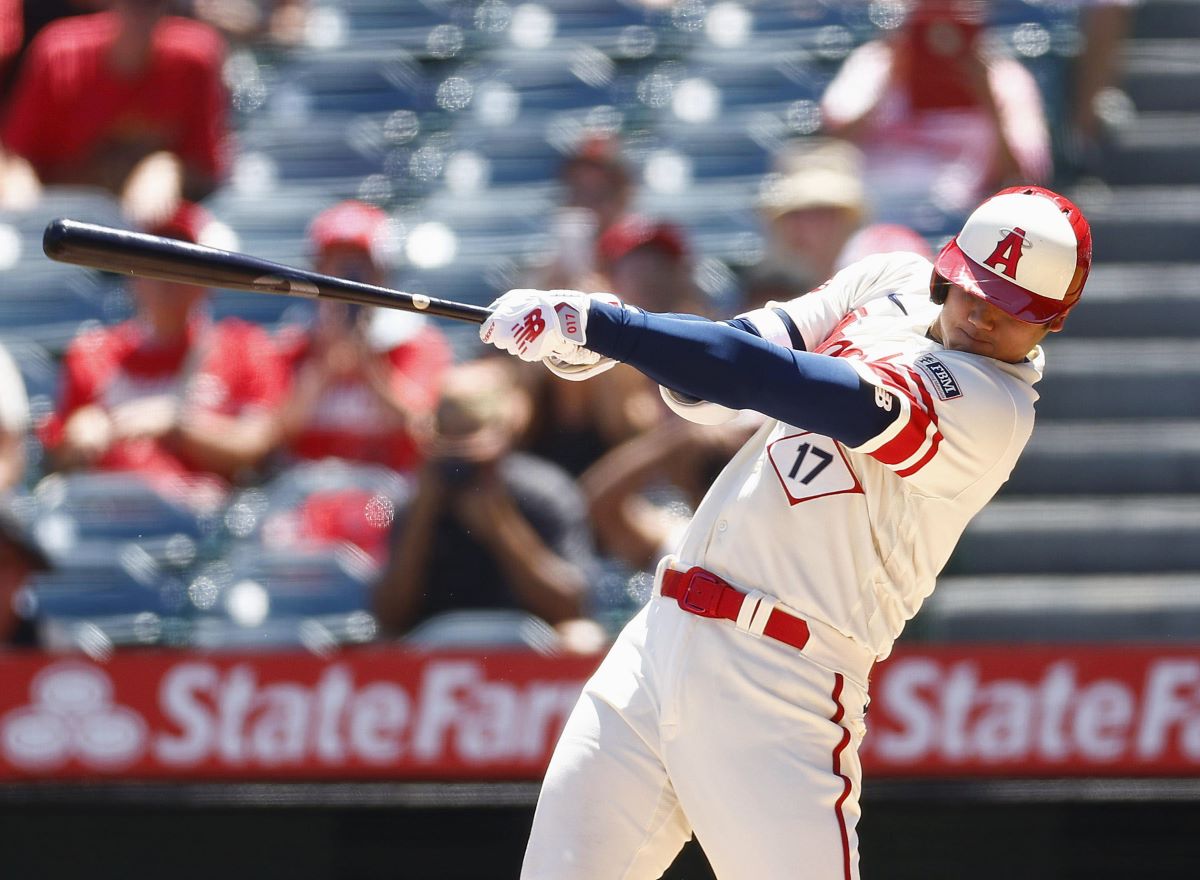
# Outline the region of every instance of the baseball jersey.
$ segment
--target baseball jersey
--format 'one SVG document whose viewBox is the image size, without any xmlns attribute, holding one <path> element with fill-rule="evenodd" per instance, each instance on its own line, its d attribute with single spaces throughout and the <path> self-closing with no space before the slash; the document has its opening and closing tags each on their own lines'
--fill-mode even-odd
<svg viewBox="0 0 1200 880">
<path fill-rule="evenodd" d="M 831 625 L 882 658 L 925 599 L 968 522 L 1006 481 L 1031 433 L 1043 358 L 1040 348 L 1018 365 L 947 349 L 926 334 L 941 308 L 929 301 L 930 262 L 910 253 L 870 257 L 843 270 L 822 288 L 798 299 L 748 315 L 767 340 L 794 348 L 801 339 L 806 350 L 848 360 L 865 382 L 876 387 L 876 406 L 899 411 L 884 431 L 853 448 L 797 426 L 770 419 L 738 452 L 710 488 L 677 548 L 679 566 L 702 566 L 744 589 L 758 589 L 803 614 Z"/>
</svg>

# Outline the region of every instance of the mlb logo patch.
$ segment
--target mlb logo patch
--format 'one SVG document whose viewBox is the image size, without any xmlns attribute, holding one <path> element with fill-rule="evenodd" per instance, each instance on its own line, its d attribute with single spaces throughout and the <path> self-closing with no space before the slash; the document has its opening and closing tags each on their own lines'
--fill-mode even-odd
<svg viewBox="0 0 1200 880">
<path fill-rule="evenodd" d="M 940 399 L 947 400 L 962 397 L 961 387 L 947 367 L 935 356 L 931 354 L 924 354 L 916 359 L 915 363 L 932 381 L 935 389 Z"/>
</svg>

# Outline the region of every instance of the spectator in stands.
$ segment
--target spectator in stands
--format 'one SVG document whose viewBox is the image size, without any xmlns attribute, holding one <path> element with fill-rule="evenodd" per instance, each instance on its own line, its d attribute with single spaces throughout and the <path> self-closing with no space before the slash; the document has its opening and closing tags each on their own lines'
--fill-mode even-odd
<svg viewBox="0 0 1200 880">
<path fill-rule="evenodd" d="M 595 134 L 584 137 L 575 150 L 562 164 L 558 175 L 562 188 L 561 205 L 552 219 L 553 250 L 547 264 L 535 273 L 534 286 L 545 289 L 563 288 L 597 290 L 602 282 L 596 275 L 596 247 L 599 236 L 629 211 L 634 195 L 633 177 L 622 155 L 620 141 L 614 135 Z"/>
<path fill-rule="evenodd" d="M 931 257 L 929 246 L 914 230 L 900 224 L 864 224 L 868 209 L 862 177 L 863 154 L 848 142 L 820 138 L 793 143 L 775 159 L 777 172 L 766 177 L 761 186 L 757 204 L 766 229 L 767 246 L 764 260 L 748 275 L 744 289 L 743 309 L 755 308 L 771 300 L 787 301 L 819 286 L 848 264 L 846 256 L 851 253 L 857 259 L 876 253 L 907 249 Z"/>
<path fill-rule="evenodd" d="M 218 29 L 230 40 L 241 43 L 264 41 L 282 46 L 294 46 L 303 43 L 310 5 L 308 0 L 191 0 L 190 7 L 194 16 Z"/>
<path fill-rule="evenodd" d="M 7 500 L 0 500 L 0 647 L 34 647 L 37 641 L 32 622 L 20 612 L 20 593 L 27 579 L 33 572 L 50 568 L 49 560 L 14 512 Z"/>
<path fill-rule="evenodd" d="M 227 95 L 221 79 L 224 45 L 219 33 L 203 23 L 166 15 L 169 0 L 113 0 L 111 10 L 55 21 L 38 34 L 23 61 L 0 136 L 6 155 L 2 193 L 9 204 L 42 185 L 97 186 L 118 195 L 130 219 L 142 224 L 164 221 L 181 199 L 199 200 L 213 191 L 227 170 Z"/>
<path fill-rule="evenodd" d="M 869 256 L 903 251 L 917 254 L 933 262 L 934 258 L 933 251 L 926 239 L 910 228 L 901 224 L 877 223 L 863 227 L 850 238 L 837 256 L 834 266 L 834 273 Z"/>
<path fill-rule="evenodd" d="M 25 439 L 29 426 L 29 405 L 24 382 L 18 369 L 7 349 L 0 345 L 0 497 L 22 485 L 25 469 Z"/>
<path fill-rule="evenodd" d="M 811 279 L 808 275 L 781 263 L 770 261 L 763 261 L 751 267 L 744 273 L 740 283 L 740 311 L 746 311 L 764 306 L 771 301 L 785 302 L 803 295 L 812 289 Z"/>
<path fill-rule="evenodd" d="M 915 207 L 928 204 L 944 214 L 959 215 L 997 188 L 1015 182 L 1044 182 L 1051 173 L 1050 142 L 1041 95 L 1031 74 L 1016 60 L 996 54 L 982 38 L 986 5 L 978 0 L 920 0 L 892 38 L 865 43 L 850 55 L 822 97 L 822 112 L 827 132 L 857 142 L 865 152 L 864 187 L 871 195 L 873 212 L 879 220 L 910 222 Z"/>
<path fill-rule="evenodd" d="M 269 336 L 260 328 L 234 318 L 215 322 L 206 314 L 204 288 L 137 278 L 132 282 L 137 311 L 135 318 L 115 326 L 86 332 L 71 344 L 63 362 L 63 391 L 57 412 L 43 429 L 43 439 L 59 468 L 134 471 L 165 486 L 183 488 L 195 503 L 215 503 L 223 498 L 227 482 L 242 479 L 268 451 L 274 434 L 274 414 L 286 389 L 283 362 Z M 151 232 L 193 242 L 229 246 L 221 226 L 203 208 L 186 202 L 167 222 L 150 228 Z"/>
<path fill-rule="evenodd" d="M 656 425 L 664 415 L 655 384 L 636 371 L 619 365 L 607 373 L 586 383 L 562 382 L 544 370 L 526 372 L 535 402 L 534 415 L 521 447 L 559 464 L 576 477 L 614 446 Z M 625 302 L 656 312 L 705 312 L 692 280 L 689 250 L 683 231 L 674 225 L 631 215 L 614 221 L 598 240 L 596 289 L 612 292 Z"/>
<path fill-rule="evenodd" d="M 293 379 L 288 399 L 278 413 L 276 445 L 292 459 L 307 460 L 331 457 L 382 464 L 405 473 L 421 463 L 413 426 L 431 415 L 443 373 L 452 362 L 452 352 L 443 334 L 422 315 L 336 303 L 321 303 L 311 330 L 286 330 L 279 342 Z M 344 201 L 317 215 L 309 230 L 318 272 L 377 285 L 386 285 L 387 268 L 379 246 L 387 228 L 387 215 L 379 209 L 356 201 Z"/>
<path fill-rule="evenodd" d="M 654 312 L 703 311 L 704 305 L 692 277 L 692 267 L 685 233 L 677 225 L 634 214 L 628 214 L 611 223 L 600 236 L 597 243 L 598 267 L 605 281 L 605 289 L 618 294 L 624 301 Z"/>
<path fill-rule="evenodd" d="M 491 359 L 458 365 L 447 374 L 426 446 L 427 458 L 408 506 L 397 512 L 394 552 L 374 595 L 374 609 L 383 631 L 401 634 L 422 620 L 445 611 L 474 608 L 513 608 L 526 610 L 558 628 L 567 648 L 594 650 L 602 637 L 600 628 L 585 619 L 589 584 L 596 568 L 583 498 L 572 478 L 552 463 L 514 450 L 513 443 L 528 415 L 529 400 L 520 390 L 507 363 Z"/>
<path fill-rule="evenodd" d="M 775 159 L 776 172 L 763 180 L 758 199 L 758 208 L 766 229 L 767 246 L 764 263 L 783 268 L 804 278 L 805 290 L 810 290 L 832 276 L 837 256 L 864 220 L 867 208 L 862 178 L 862 154 L 852 144 L 831 139 L 795 142 Z"/>
</svg>

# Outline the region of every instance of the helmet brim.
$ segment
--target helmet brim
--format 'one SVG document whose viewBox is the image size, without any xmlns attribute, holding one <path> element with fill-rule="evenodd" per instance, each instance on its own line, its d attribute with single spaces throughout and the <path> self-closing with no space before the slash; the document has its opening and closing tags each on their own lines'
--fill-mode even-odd
<svg viewBox="0 0 1200 880">
<path fill-rule="evenodd" d="M 951 240 L 940 252 L 934 264 L 936 273 L 972 295 L 990 302 L 1011 316 L 1026 323 L 1047 324 L 1067 311 L 1071 304 L 1063 301 L 1037 295 L 998 275 L 985 266 L 973 260 L 962 251 L 955 240 Z"/>
</svg>

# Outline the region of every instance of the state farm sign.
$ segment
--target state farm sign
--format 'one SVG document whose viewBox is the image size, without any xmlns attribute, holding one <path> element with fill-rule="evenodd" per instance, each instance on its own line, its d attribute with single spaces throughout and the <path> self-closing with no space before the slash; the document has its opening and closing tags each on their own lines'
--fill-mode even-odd
<svg viewBox="0 0 1200 880">
<path fill-rule="evenodd" d="M 548 658 L 533 654 L 419 655 L 384 647 L 346 652 L 325 661 L 307 654 L 205 655 L 166 652 L 121 654 L 106 664 L 34 654 L 0 656 L 0 781 L 39 778 L 308 779 L 539 779 L 577 694 L 600 658 Z M 1200 648 L 975 648 L 901 650 L 875 671 L 862 756 L 867 776 L 1042 775 L 1194 775 L 1200 772 Z"/>
<path fill-rule="evenodd" d="M 868 774 L 943 775 L 947 773 L 1060 775 L 1081 774 L 1194 774 L 1200 771 L 1200 650 L 1174 652 L 1158 649 L 990 649 L 899 653 L 877 670 L 862 758 Z"/>
<path fill-rule="evenodd" d="M 536 655 L 423 657 L 396 652 L 365 652 L 326 662 L 308 656 L 198 657 L 182 654 L 119 657 L 104 667 L 77 660 L 43 660 L 25 676 L 15 673 L 13 660 L 0 661 L 5 684 L 0 712 L 0 778 L 38 776 L 67 777 L 84 775 L 278 777 L 489 777 L 538 778 L 595 658 L 546 661 Z M 24 697 L 24 704 L 8 708 L 10 701 Z"/>
</svg>

